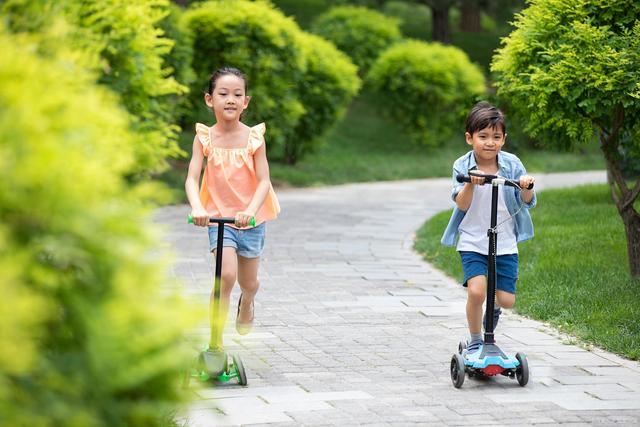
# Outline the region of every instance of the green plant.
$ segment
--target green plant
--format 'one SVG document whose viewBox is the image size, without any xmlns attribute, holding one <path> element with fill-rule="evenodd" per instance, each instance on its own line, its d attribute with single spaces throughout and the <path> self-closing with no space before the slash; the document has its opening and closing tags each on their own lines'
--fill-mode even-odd
<svg viewBox="0 0 640 427">
<path fill-rule="evenodd" d="M 95 84 L 94 75 L 70 58 L 71 51 L 39 53 L 38 48 L 45 38 L 27 34 L 11 35 L 0 26 L 0 160 L 0 304 L 0 425 L 159 426 L 164 415 L 178 401 L 177 380 L 183 363 L 182 334 L 194 322 L 183 301 L 159 288 L 167 283 L 165 255 L 150 224 L 147 200 L 162 191 L 156 185 L 127 183 L 126 177 L 135 169 L 135 135 L 129 129 L 129 116 L 118 104 L 118 97 L 103 86 Z"/>
<path fill-rule="evenodd" d="M 384 52 L 378 59 L 372 68 L 367 78 L 368 83 L 383 97 L 381 102 L 387 110 L 389 115 L 402 124 L 414 142 L 428 146 L 434 146 L 445 141 L 454 134 L 460 134 L 465 115 L 472 102 L 485 93 L 485 83 L 483 74 L 468 58 L 462 51 L 454 47 L 418 41 L 407 41 L 396 45 Z"/>
<path fill-rule="evenodd" d="M 381 52 L 401 39 L 398 19 L 385 17 L 382 13 L 359 6 L 339 6 L 331 9 L 317 18 L 313 25 L 313 32 L 330 41 L 349 56 L 359 68 L 361 75 L 365 75 Z"/>
<path fill-rule="evenodd" d="M 492 69 L 496 74 L 498 93 L 509 100 L 525 120 L 525 130 L 535 137 L 542 132 L 553 133 L 554 138 L 546 141 L 555 144 L 562 144 L 568 147 L 599 143 L 605 158 L 610 179 L 611 193 L 625 225 L 627 235 L 629 264 L 633 277 L 640 277 L 640 215 L 634 206 L 640 192 L 640 177 L 635 177 L 631 187 L 625 178 L 623 169 L 629 160 L 640 159 L 640 18 L 640 3 L 627 0 L 596 0 L 587 2 L 576 0 L 536 0 L 516 17 L 515 29 L 506 39 L 494 58 Z"/>
</svg>

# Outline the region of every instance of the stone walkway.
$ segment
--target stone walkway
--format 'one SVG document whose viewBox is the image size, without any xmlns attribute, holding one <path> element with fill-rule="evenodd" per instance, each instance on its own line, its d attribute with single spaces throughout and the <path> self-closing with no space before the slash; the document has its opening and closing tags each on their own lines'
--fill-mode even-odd
<svg viewBox="0 0 640 427">
<path fill-rule="evenodd" d="M 415 230 L 431 216 L 450 207 L 450 179 L 431 179 L 277 191 L 283 209 L 280 218 L 268 225 L 267 244 L 260 271 L 261 287 L 255 306 L 256 326 L 251 334 L 240 338 L 233 327 L 239 287 L 235 287 L 225 337 L 227 349 L 243 356 L 250 386 L 241 387 L 232 382 L 218 387 L 191 387 L 197 399 L 181 416 L 181 423 L 192 426 L 263 424 L 280 426 L 413 425 L 501 425 L 524 426 L 541 424 L 600 425 L 640 425 L 640 365 L 600 350 L 586 351 L 549 327 L 507 311 L 501 319 L 496 339 L 506 352 L 526 351 L 532 376 L 526 388 L 503 376 L 482 381 L 467 378 L 461 390 L 451 386 L 449 363 L 460 339 L 466 336 L 465 293 L 457 283 L 421 259 L 412 249 Z M 178 255 L 173 270 L 183 285 L 182 292 L 204 303 L 208 299 L 214 271 L 204 232 L 186 224 L 187 205 L 161 208 L 156 219 L 169 227 L 166 238 Z M 603 172 L 537 175 L 537 190 L 606 180 Z M 195 332 L 206 342 L 209 327 L 205 324 Z"/>
</svg>

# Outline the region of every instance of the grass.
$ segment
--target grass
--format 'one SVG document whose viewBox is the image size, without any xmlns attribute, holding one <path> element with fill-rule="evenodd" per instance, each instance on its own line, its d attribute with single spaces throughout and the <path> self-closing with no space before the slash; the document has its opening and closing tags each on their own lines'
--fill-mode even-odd
<svg viewBox="0 0 640 427">
<path fill-rule="evenodd" d="M 354 101 L 344 118 L 328 131 L 323 140 L 323 146 L 315 153 L 308 156 L 294 166 L 287 165 L 270 160 L 271 177 L 276 184 L 287 183 L 296 186 L 308 186 L 329 185 L 356 182 L 443 177 L 450 176 L 452 164 L 455 159 L 469 150 L 462 135 L 458 138 L 431 150 L 411 144 L 403 132 L 402 128 L 382 115 L 375 102 L 369 95 L 365 94 Z M 596 147 L 582 153 L 564 153 L 536 150 L 517 150 L 513 151 L 508 139 L 504 149 L 518 154 L 530 173 L 570 171 L 601 169 L 605 167 L 603 158 Z"/>
<path fill-rule="evenodd" d="M 634 360 L 640 360 L 640 280 L 632 280 L 629 273 L 624 226 L 611 199 L 607 185 L 590 185 L 567 190 L 548 190 L 538 194 L 538 206 L 531 211 L 536 234 L 535 238 L 520 245 L 520 276 L 517 286 L 517 303 L 515 309 L 520 314 L 549 323 L 581 340 Z M 438 242 L 450 216 L 450 211 L 440 213 L 423 225 L 417 235 L 415 247 L 427 260 L 457 280 L 462 278 L 459 256 L 453 248 L 445 248 Z"/>
</svg>

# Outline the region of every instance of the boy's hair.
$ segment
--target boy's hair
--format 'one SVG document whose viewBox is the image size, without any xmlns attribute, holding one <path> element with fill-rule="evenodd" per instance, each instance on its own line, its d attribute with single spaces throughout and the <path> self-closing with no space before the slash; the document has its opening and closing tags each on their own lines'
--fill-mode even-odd
<svg viewBox="0 0 640 427">
<path fill-rule="evenodd" d="M 233 67 L 229 67 L 225 66 L 213 72 L 209 80 L 208 90 L 207 94 L 212 94 L 215 87 L 216 81 L 221 77 L 225 75 L 233 75 L 240 78 L 244 81 L 244 85 L 245 93 L 246 94 L 248 90 L 248 80 L 244 73 L 238 69 Z"/>
<path fill-rule="evenodd" d="M 502 111 L 484 100 L 474 105 L 467 117 L 465 124 L 465 130 L 471 135 L 485 128 L 495 128 L 500 127 L 505 135 L 506 131 L 505 117 Z"/>
</svg>

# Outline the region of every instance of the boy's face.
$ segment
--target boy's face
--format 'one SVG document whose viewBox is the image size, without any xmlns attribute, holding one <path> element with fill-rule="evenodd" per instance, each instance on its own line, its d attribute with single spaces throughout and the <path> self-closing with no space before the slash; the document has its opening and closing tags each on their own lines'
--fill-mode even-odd
<svg viewBox="0 0 640 427">
<path fill-rule="evenodd" d="M 506 136 L 501 127 L 488 127 L 475 132 L 472 135 L 467 132 L 465 134 L 466 142 L 472 146 L 475 155 L 477 159 L 488 160 L 494 160 L 506 141 Z"/>
</svg>

